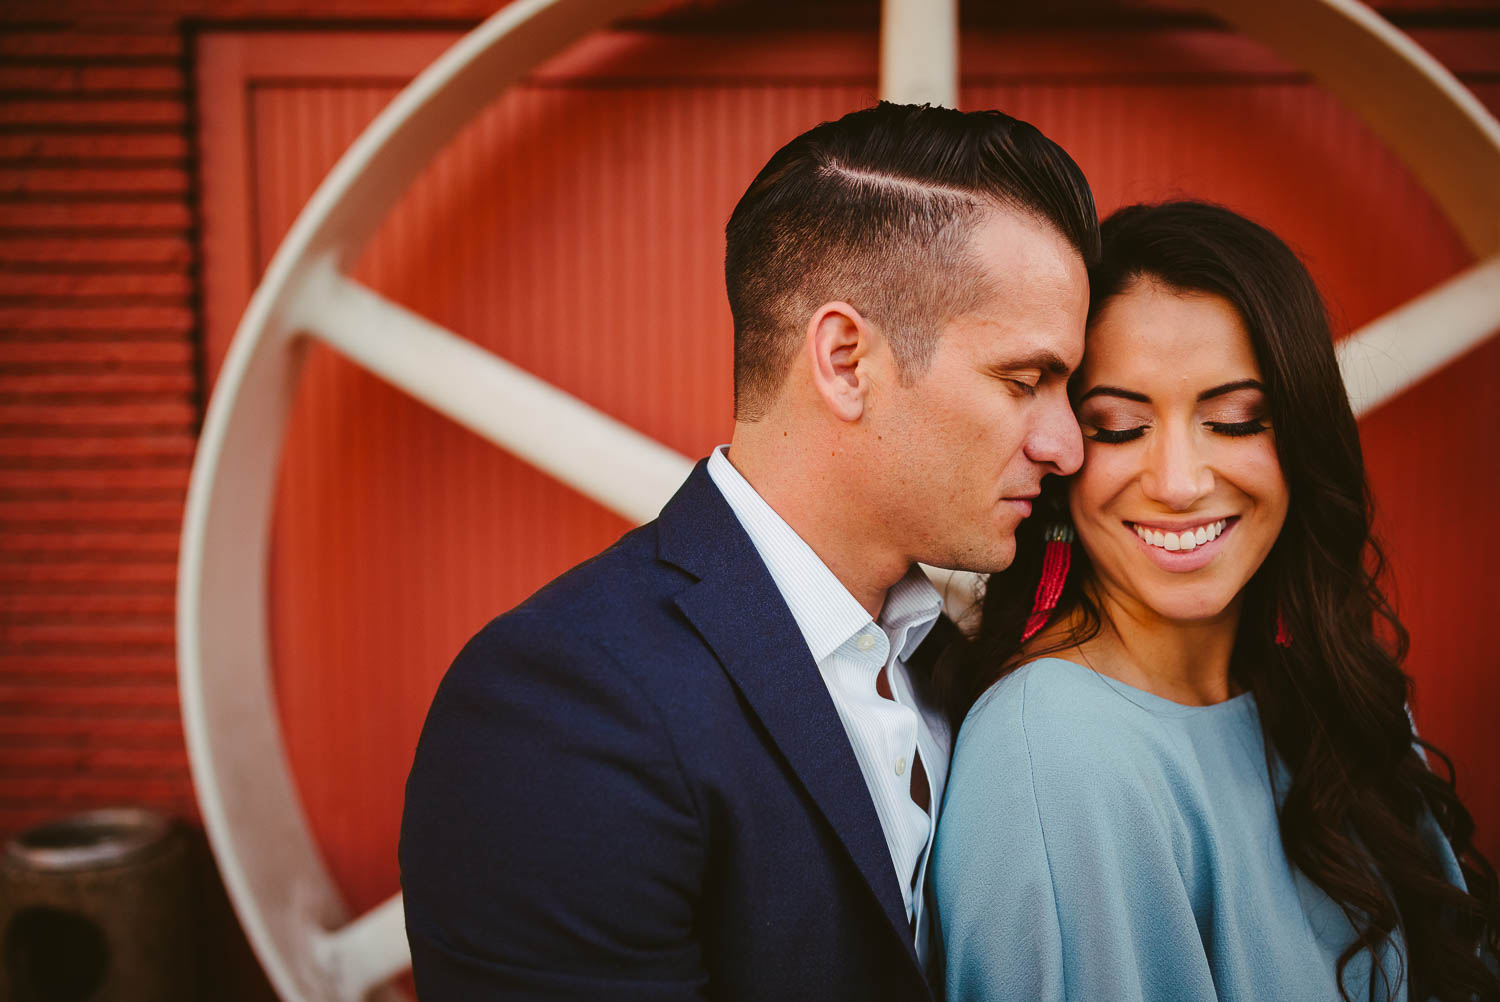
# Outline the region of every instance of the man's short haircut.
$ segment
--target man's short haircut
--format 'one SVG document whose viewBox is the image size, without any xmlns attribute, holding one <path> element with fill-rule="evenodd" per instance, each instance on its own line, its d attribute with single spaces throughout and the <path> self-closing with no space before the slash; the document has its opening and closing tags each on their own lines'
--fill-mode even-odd
<svg viewBox="0 0 1500 1002">
<path fill-rule="evenodd" d="M 977 307 L 988 294 L 969 249 L 970 235 L 986 211 L 1001 208 L 1028 213 L 1054 227 L 1092 267 L 1099 255 L 1098 219 L 1091 191 L 1080 169 L 1062 149 L 1030 125 L 997 111 L 968 111 L 884 103 L 818 126 L 790 141 L 769 160 L 738 203 L 726 227 L 726 281 L 734 325 L 734 383 L 736 420 L 751 421 L 761 418 L 778 393 L 815 310 L 828 301 L 848 301 L 889 340 L 903 381 L 916 380 L 927 368 L 944 323 Z"/>
</svg>

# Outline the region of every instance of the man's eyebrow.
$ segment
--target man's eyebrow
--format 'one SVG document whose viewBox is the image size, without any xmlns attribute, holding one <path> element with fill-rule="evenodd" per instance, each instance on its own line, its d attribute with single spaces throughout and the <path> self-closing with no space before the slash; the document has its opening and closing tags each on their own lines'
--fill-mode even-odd
<svg viewBox="0 0 1500 1002">
<path fill-rule="evenodd" d="M 1092 388 L 1078 398 L 1077 404 L 1095 396 L 1109 396 L 1142 403 L 1151 403 L 1151 398 L 1145 394 L 1139 392 L 1102 384 Z"/>
<path fill-rule="evenodd" d="M 1058 355 L 1048 350 L 1041 350 L 1031 355 L 1018 358 L 1008 358 L 991 365 L 995 371 L 1007 371 L 1038 370 L 1060 378 L 1067 378 L 1074 370 Z"/>
<path fill-rule="evenodd" d="M 1198 395 L 1197 400 L 1200 402 L 1243 389 L 1252 389 L 1264 391 L 1264 386 L 1257 379 L 1247 378 L 1218 386 L 1204 391 Z"/>
</svg>

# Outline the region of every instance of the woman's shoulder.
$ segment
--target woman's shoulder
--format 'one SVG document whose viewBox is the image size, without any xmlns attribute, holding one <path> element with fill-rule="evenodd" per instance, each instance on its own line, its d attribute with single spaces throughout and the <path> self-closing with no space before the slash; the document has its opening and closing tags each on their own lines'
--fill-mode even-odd
<svg viewBox="0 0 1500 1002">
<path fill-rule="evenodd" d="M 1048 846 L 1035 865 L 1048 869 L 1077 852 L 1113 854 L 1102 846 L 1118 842 L 1128 854 L 1147 842 L 1159 846 L 1167 875 L 1181 875 L 1176 857 L 1191 840 L 1185 819 L 1201 796 L 1192 765 L 1192 748 L 1158 708 L 1134 701 L 1137 692 L 1072 661 L 1046 657 L 1019 667 L 994 685 L 974 706 L 957 734 L 939 833 L 952 821 L 948 844 L 1005 830 L 1004 843 L 1014 848 L 1032 842 Z"/>
<path fill-rule="evenodd" d="M 1064 659 L 1049 657 L 1029 662 L 1002 678 L 975 703 L 959 731 L 954 762 L 967 758 L 1023 760 L 1032 776 L 1074 788 L 1102 789 L 1101 778 L 1139 789 L 1143 784 L 1157 789 L 1159 781 L 1179 774 L 1177 763 L 1185 752 L 1173 705 L 1101 674 L 1088 667 Z"/>
<path fill-rule="evenodd" d="M 1055 656 L 1030 661 L 1009 673 L 984 693 L 970 710 L 962 726 L 978 730 L 1019 725 L 1038 737 L 1062 730 L 1074 739 L 1106 732 L 1113 738 L 1120 732 L 1133 733 L 1152 723 L 1157 707 L 1143 703 L 1139 697 L 1146 695 L 1081 664 Z"/>
</svg>

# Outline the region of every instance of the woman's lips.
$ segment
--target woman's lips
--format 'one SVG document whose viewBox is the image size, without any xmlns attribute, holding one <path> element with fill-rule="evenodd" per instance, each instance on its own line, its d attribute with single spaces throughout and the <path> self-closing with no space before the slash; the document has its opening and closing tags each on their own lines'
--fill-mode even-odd
<svg viewBox="0 0 1500 1002">
<path fill-rule="evenodd" d="M 1123 523 L 1149 558 L 1162 569 L 1174 572 L 1186 572 L 1198 569 L 1209 563 L 1223 546 L 1223 538 L 1232 532 L 1240 516 L 1230 516 L 1224 519 L 1206 520 L 1178 527 L 1175 531 L 1155 525 L 1127 522 Z M 1183 547 L 1191 532 L 1191 548 Z M 1143 529 L 1153 542 L 1141 537 Z M 1198 544 L 1197 539 L 1200 533 L 1206 541 Z M 1174 541 L 1176 549 L 1168 548 Z M 1162 546 L 1155 542 L 1159 537 Z"/>
</svg>

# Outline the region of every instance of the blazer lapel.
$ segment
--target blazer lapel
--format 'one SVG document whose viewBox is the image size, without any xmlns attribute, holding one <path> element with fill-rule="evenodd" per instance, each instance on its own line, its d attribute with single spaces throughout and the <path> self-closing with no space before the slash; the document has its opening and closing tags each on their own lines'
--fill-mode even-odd
<svg viewBox="0 0 1500 1002">
<path fill-rule="evenodd" d="M 659 519 L 660 557 L 700 579 L 678 595 L 675 603 L 709 645 L 863 875 L 915 964 L 916 960 L 903 898 L 874 805 L 831 697 L 795 621 L 747 535 L 700 462 Z"/>
</svg>

